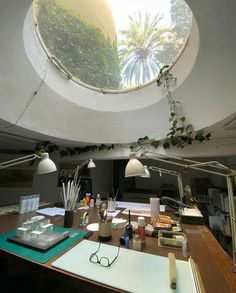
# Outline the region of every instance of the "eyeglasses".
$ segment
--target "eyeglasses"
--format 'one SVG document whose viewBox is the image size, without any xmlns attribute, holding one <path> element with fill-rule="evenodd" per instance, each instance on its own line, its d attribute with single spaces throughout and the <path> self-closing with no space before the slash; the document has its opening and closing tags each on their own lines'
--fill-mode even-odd
<svg viewBox="0 0 236 293">
<path fill-rule="evenodd" d="M 99 260 L 99 256 L 98 258 L 97 254 L 100 248 L 101 244 L 100 242 L 98 248 L 94 253 L 93 253 L 90 255 L 89 260 L 90 261 L 93 263 L 97 263 L 105 267 L 110 267 L 115 261 L 119 255 L 120 247 L 121 246 L 118 246 L 118 250 L 117 254 L 114 259 L 110 262 L 110 260 L 106 257 L 101 257 Z"/>
</svg>

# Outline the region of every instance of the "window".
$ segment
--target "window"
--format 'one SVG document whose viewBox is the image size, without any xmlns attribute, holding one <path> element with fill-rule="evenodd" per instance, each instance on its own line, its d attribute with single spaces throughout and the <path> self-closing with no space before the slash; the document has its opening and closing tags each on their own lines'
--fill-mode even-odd
<svg viewBox="0 0 236 293">
<path fill-rule="evenodd" d="M 165 65 L 174 63 L 185 47 L 192 21 L 192 14 L 184 0 L 109 0 L 34 0 L 34 10 L 37 32 L 48 55 L 52 57 L 59 67 L 66 69 L 75 81 L 83 85 L 97 90 L 118 92 L 135 89 L 144 85 L 156 79 L 161 68 Z"/>
</svg>

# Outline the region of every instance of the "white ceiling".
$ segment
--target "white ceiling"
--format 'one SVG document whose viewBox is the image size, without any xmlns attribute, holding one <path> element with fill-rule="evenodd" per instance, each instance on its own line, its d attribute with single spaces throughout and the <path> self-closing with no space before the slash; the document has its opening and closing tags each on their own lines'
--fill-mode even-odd
<svg viewBox="0 0 236 293">
<path fill-rule="evenodd" d="M 1 0 L 0 5 L 0 50 L 1 54 L 0 63 L 0 84 L 1 88 L 0 97 L 1 104 L 0 111 L 0 149 L 4 150 L 15 149 L 34 149 L 37 141 L 50 141 L 59 145 L 66 146 L 85 145 L 91 143 L 122 143 L 134 141 L 146 135 L 158 139 L 164 137 L 168 130 L 168 106 L 166 100 L 161 97 L 162 92 L 153 84 L 139 91 L 113 96 L 95 92 L 69 82 L 52 66 L 50 71 L 36 95 L 33 94 L 42 82 L 42 75 L 45 69 L 45 56 L 37 69 L 32 63 L 32 55 L 40 56 L 38 52 L 33 53 L 33 43 L 25 43 L 30 37 L 26 24 L 26 15 L 30 13 L 31 0 L 21 0 L 15 1 Z M 196 26 L 186 51 L 173 69 L 178 78 L 178 87 L 173 94 L 181 101 L 183 111 L 188 120 L 197 129 L 205 128 L 212 131 L 215 142 L 222 145 L 222 139 L 233 147 L 236 142 L 236 134 L 235 123 L 231 124 L 231 129 L 226 131 L 225 126 L 236 118 L 236 109 L 235 88 L 236 80 L 234 69 L 236 65 L 235 50 L 236 46 L 234 18 L 236 9 L 236 1 L 228 0 L 226 6 L 219 0 L 196 1 L 192 0 L 187 0 L 196 20 Z M 69 94 L 72 86 L 74 95 Z M 79 98 L 76 103 L 73 96 Z"/>
</svg>

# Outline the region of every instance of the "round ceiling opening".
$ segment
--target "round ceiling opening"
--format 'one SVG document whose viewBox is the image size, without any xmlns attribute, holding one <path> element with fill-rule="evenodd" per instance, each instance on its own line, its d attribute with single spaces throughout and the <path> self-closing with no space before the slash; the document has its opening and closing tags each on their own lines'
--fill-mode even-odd
<svg viewBox="0 0 236 293">
<path fill-rule="evenodd" d="M 156 79 L 161 68 L 165 65 L 174 63 L 185 47 L 192 21 L 192 13 L 184 0 L 108 0 L 34 0 L 34 13 L 37 31 L 40 41 L 48 55 L 53 58 L 59 68 L 70 75 L 77 82 L 92 89 L 102 91 L 122 92 L 129 90 L 134 90 Z"/>
</svg>

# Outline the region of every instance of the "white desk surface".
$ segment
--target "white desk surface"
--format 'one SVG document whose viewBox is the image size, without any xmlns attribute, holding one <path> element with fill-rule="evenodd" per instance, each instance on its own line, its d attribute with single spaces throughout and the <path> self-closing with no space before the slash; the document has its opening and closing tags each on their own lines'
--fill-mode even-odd
<svg viewBox="0 0 236 293">
<path fill-rule="evenodd" d="M 129 292 L 146 293 L 160 292 L 161 293 L 171 293 L 175 292 L 182 293 L 192 293 L 196 292 L 195 285 L 190 263 L 186 261 L 176 260 L 177 276 L 177 284 L 176 289 L 171 289 L 169 283 L 169 261 L 167 257 L 159 256 L 122 248 L 120 248 L 120 252 L 118 257 L 111 267 L 103 267 L 99 264 L 95 264 L 89 261 L 89 257 L 91 253 L 96 251 L 99 243 L 88 240 L 85 239 L 51 264 L 52 266 L 77 275 Z M 105 256 L 112 260 L 117 254 L 118 247 L 109 245 L 102 243 L 98 255 L 100 257 Z"/>
</svg>

